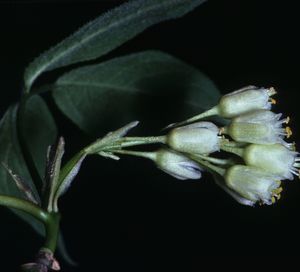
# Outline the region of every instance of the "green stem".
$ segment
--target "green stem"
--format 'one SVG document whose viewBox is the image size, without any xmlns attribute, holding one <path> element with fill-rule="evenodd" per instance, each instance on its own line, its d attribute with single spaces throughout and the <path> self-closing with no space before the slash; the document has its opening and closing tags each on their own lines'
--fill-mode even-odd
<svg viewBox="0 0 300 272">
<path fill-rule="evenodd" d="M 215 165 L 214 165 L 207 161 L 201 159 L 197 156 L 191 155 L 189 155 L 189 159 L 190 158 L 193 160 L 198 162 L 199 163 L 203 166 L 207 168 L 207 169 L 217 173 L 222 176 L 224 176 L 224 175 L 226 171 L 226 169 L 224 169 Z"/>
<path fill-rule="evenodd" d="M 229 159 L 222 159 L 206 156 L 198 154 L 196 155 L 195 156 L 200 158 L 206 161 L 219 165 L 227 165 L 231 162 L 230 161 Z"/>
<path fill-rule="evenodd" d="M 169 125 L 164 129 L 168 129 L 180 126 L 189 124 L 211 116 L 217 115 L 219 114 L 219 110 L 218 106 L 215 106 L 210 109 L 198 115 L 192 117 L 184 121 L 175 123 Z"/>
<path fill-rule="evenodd" d="M 239 147 L 232 146 L 224 144 L 221 144 L 220 149 L 227 152 L 232 153 L 241 157 L 243 157 L 244 149 Z"/>
<path fill-rule="evenodd" d="M 165 144 L 166 142 L 166 136 L 150 136 L 148 137 L 125 137 L 121 138 L 121 147 L 127 147 L 139 145 L 154 144 L 160 143 Z"/>
<path fill-rule="evenodd" d="M 123 141 L 128 142 L 132 142 L 139 141 L 144 143 L 145 144 L 163 143 L 167 142 L 166 141 L 166 136 L 164 135 L 162 136 L 156 136 L 138 137 L 125 137 L 121 138 Z"/>
<path fill-rule="evenodd" d="M 218 114 L 219 113 L 219 109 L 218 106 L 215 106 L 210 109 L 200 114 L 190 118 L 185 121 L 186 122 L 190 123 L 193 122 L 203 119 L 207 117 L 213 116 Z"/>
<path fill-rule="evenodd" d="M 48 213 L 41 208 L 35 204 L 26 200 L 21 199 L 9 196 L 0 195 L 0 205 L 8 207 L 17 209 L 25 212 L 31 215 L 45 224 L 47 224 L 49 216 Z"/>
<path fill-rule="evenodd" d="M 46 235 L 46 239 L 43 247 L 48 249 L 54 253 L 56 248 L 59 233 L 60 213 L 49 213 L 41 208 L 35 204 L 26 200 L 20 199 L 15 197 L 0 195 L 0 205 L 20 210 L 27 213 L 31 215 L 44 224 L 45 228 Z"/>
<path fill-rule="evenodd" d="M 93 154 L 98 153 L 102 151 L 107 151 L 120 149 L 124 147 L 128 147 L 132 146 L 143 145 L 151 144 L 166 143 L 166 136 L 151 136 L 147 137 L 124 137 L 106 142 L 102 142 L 103 138 L 96 141 L 84 148 L 81 152 L 85 152 L 87 154 Z"/>
<path fill-rule="evenodd" d="M 46 225 L 45 223 L 46 236 L 46 240 L 43 247 L 49 249 L 53 253 L 55 252 L 57 245 L 58 238 L 59 232 L 60 221 L 61 217 L 59 213 L 48 213 L 48 219 Z"/>
<path fill-rule="evenodd" d="M 43 181 L 41 177 L 40 176 L 28 147 L 24 136 L 22 127 L 24 119 L 24 117 L 26 109 L 26 104 L 27 100 L 31 97 L 28 95 L 23 95 L 17 110 L 17 122 L 16 126 L 18 138 L 22 154 L 29 171 L 31 177 L 37 187 L 37 189 L 40 196 L 43 186 Z"/>
<path fill-rule="evenodd" d="M 148 159 L 155 160 L 156 158 L 156 152 L 143 152 L 139 151 L 123 150 L 115 150 L 114 153 L 129 155 L 140 157 L 146 158 Z"/>
</svg>

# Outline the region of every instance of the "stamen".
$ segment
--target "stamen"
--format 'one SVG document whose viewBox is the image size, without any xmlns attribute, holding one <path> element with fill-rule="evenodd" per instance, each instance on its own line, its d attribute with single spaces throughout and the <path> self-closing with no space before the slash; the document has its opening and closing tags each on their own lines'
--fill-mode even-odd
<svg viewBox="0 0 300 272">
<path fill-rule="evenodd" d="M 281 188 L 280 186 L 278 189 L 278 194 L 280 194 L 283 190 L 282 186 Z"/>
<path fill-rule="evenodd" d="M 299 177 L 300 173 L 300 170 L 298 169 L 290 169 L 290 172 L 295 175 Z"/>
<path fill-rule="evenodd" d="M 275 195 L 279 195 L 283 190 L 283 188 L 281 187 L 278 188 L 273 190 L 273 192 Z"/>
<path fill-rule="evenodd" d="M 291 120 L 289 116 L 286 116 L 288 117 L 284 119 L 284 123 L 288 124 L 290 121 Z"/>
<path fill-rule="evenodd" d="M 295 142 L 291 143 L 285 143 L 285 146 L 292 151 L 296 151 L 296 146 Z"/>
<path fill-rule="evenodd" d="M 299 162 L 295 162 L 293 165 L 294 168 L 300 168 L 300 163 Z"/>
<path fill-rule="evenodd" d="M 275 99 L 271 98 L 269 100 L 271 104 L 275 105 L 276 103 L 277 105 L 277 101 Z"/>
<path fill-rule="evenodd" d="M 288 116 L 287 118 L 281 119 L 282 120 L 277 119 L 277 122 L 279 126 L 285 123 L 285 124 L 289 124 L 287 123 L 291 120 L 290 119 Z"/>
<path fill-rule="evenodd" d="M 217 134 L 221 136 L 218 136 L 219 139 L 225 141 L 223 140 L 228 140 L 229 143 L 229 141 L 230 140 L 226 139 L 225 135 L 220 135 L 220 132 Z"/>
<path fill-rule="evenodd" d="M 277 197 L 277 201 L 281 199 L 281 195 L 279 194 Z"/>
<path fill-rule="evenodd" d="M 217 134 L 222 135 L 225 133 L 225 127 L 221 127 L 219 130 L 219 133 Z"/>
<path fill-rule="evenodd" d="M 282 136 L 286 136 L 288 134 L 286 132 L 282 131 L 278 131 L 278 133 L 277 134 Z M 282 137 L 281 136 L 281 138 L 282 138 Z"/>
<path fill-rule="evenodd" d="M 269 96 L 271 96 L 277 94 L 277 92 L 274 87 L 270 87 L 267 91 Z"/>
<path fill-rule="evenodd" d="M 291 128 L 290 127 L 286 127 L 285 129 L 287 136 L 287 138 L 291 138 L 289 137 L 293 134 Z"/>
<path fill-rule="evenodd" d="M 282 187 L 280 187 L 278 188 L 273 190 L 272 193 L 272 197 L 271 199 L 273 204 L 281 198 L 280 192 L 281 193 L 283 191 Z"/>
</svg>

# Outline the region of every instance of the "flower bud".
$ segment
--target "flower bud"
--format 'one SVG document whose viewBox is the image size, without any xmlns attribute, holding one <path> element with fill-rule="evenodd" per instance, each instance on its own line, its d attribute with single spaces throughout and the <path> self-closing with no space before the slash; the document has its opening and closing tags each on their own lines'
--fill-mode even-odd
<svg viewBox="0 0 300 272">
<path fill-rule="evenodd" d="M 158 167 L 158 168 L 176 178 L 181 180 L 192 179 L 200 179 L 201 177 L 201 169 L 199 165 L 185 156 L 179 153 L 166 149 L 162 149 L 156 152 L 155 161 Z"/>
<path fill-rule="evenodd" d="M 280 121 L 281 114 L 276 114 L 270 111 L 264 110 L 259 110 L 239 116 L 233 119 L 229 126 L 224 129 L 224 133 L 229 135 L 236 141 L 241 142 L 261 144 L 272 144 L 279 143 L 286 144 L 283 139 L 286 135 L 288 138 L 291 134 L 291 131 L 289 127 L 283 128 L 281 124 L 289 122 L 289 118 L 284 119 Z"/>
<path fill-rule="evenodd" d="M 173 149 L 181 152 L 197 154 L 208 154 L 220 150 L 220 137 L 218 136 L 219 130 L 217 126 L 210 122 L 198 122 L 193 124 L 177 128 L 170 131 L 166 139 L 166 143 Z"/>
<path fill-rule="evenodd" d="M 271 108 L 271 103 L 276 103 L 275 100 L 269 98 L 277 92 L 272 88 L 267 89 L 265 88 L 260 88 L 253 86 L 248 86 L 228 94 L 224 95 L 221 99 L 218 105 L 218 109 L 219 115 L 226 118 L 230 118 L 255 110 L 263 109 L 268 110 Z"/>
<path fill-rule="evenodd" d="M 280 186 L 279 176 L 270 174 L 260 169 L 253 167 L 241 165 L 236 165 L 229 168 L 226 172 L 225 177 L 225 181 L 228 187 L 242 196 L 242 197 L 251 201 L 254 203 L 258 202 L 269 205 L 273 203 L 280 198 L 280 192 L 283 190 Z"/>
<path fill-rule="evenodd" d="M 267 145 L 263 145 L 251 144 L 244 151 L 244 159 L 247 165 L 254 166 L 262 169 L 268 172 L 279 176 L 283 179 L 294 179 L 293 174 L 299 176 L 299 171 L 297 168 L 297 162 L 300 158 L 297 158 L 297 152 L 292 151 L 280 144 Z"/>
</svg>

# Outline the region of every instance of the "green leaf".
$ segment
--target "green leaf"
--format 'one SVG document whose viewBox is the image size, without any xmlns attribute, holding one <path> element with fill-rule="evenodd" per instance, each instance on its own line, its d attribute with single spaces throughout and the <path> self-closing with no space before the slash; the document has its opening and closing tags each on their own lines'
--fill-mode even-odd
<svg viewBox="0 0 300 272">
<path fill-rule="evenodd" d="M 43 99 L 38 96 L 32 96 L 27 102 L 23 118 L 22 129 L 24 137 L 30 151 L 34 158 L 35 163 L 40 175 L 43 177 L 45 169 L 47 147 L 56 140 L 56 125 Z M 36 188 L 32 181 L 24 160 L 20 149 L 16 127 L 17 113 L 17 105 L 9 108 L 3 117 L 0 124 L 0 161 L 6 165 L 16 174 L 21 177 L 23 181 L 30 187 L 37 199 L 39 199 Z M 0 170 L 0 194 L 5 195 L 9 195 L 23 198 L 23 195 L 5 168 L 1 167 Z M 42 233 L 40 224 L 35 220 L 26 216 L 21 217 L 30 224 L 36 230 L 40 233 Z"/>
<path fill-rule="evenodd" d="M 27 102 L 24 115 L 22 127 L 23 132 L 30 151 L 33 155 L 36 166 L 41 176 L 44 175 L 46 160 L 47 147 L 55 141 L 57 131 L 55 123 L 43 99 L 36 95 L 30 98 Z M 20 176 L 27 186 L 29 186 L 34 193 L 35 197 L 39 199 L 36 188 L 31 179 L 22 156 L 17 135 L 16 125 L 17 105 L 16 105 L 9 108 L 0 121 L 0 161 L 9 167 L 15 173 Z M 0 169 L 0 194 L 24 198 L 24 194 L 20 191 L 7 169 L 1 166 Z M 26 222 L 40 235 L 44 235 L 44 227 L 42 223 L 26 213 L 13 209 L 11 210 Z M 58 248 L 64 258 L 68 261 L 68 258 L 65 247 L 60 237 L 60 240 Z"/>
<path fill-rule="evenodd" d="M 35 165 L 39 173 L 40 177 L 44 178 L 45 172 L 47 152 L 48 147 L 54 143 L 56 139 L 57 135 L 57 130 L 55 122 L 46 104 L 42 98 L 38 95 L 34 95 L 29 98 L 26 103 L 25 108 L 25 115 L 22 120 L 24 122 L 21 124 L 25 140 L 31 154 L 34 159 Z"/>
<path fill-rule="evenodd" d="M 32 62 L 26 70 L 24 78 L 25 82 L 25 89 L 28 93 L 32 85 L 39 75 L 47 71 L 79 62 L 90 60 L 100 57 L 124 43 L 151 26 L 162 21 L 182 16 L 207 0 L 135 0 L 124 4 L 102 15 L 84 26 L 63 41 L 44 53 Z"/>
<path fill-rule="evenodd" d="M 8 165 L 11 169 L 25 180 L 27 184 L 37 196 L 37 193 L 34 185 L 31 180 L 20 151 L 17 138 L 16 127 L 16 116 L 17 106 L 12 106 L 14 107 L 10 107 L 1 120 L 0 125 L 0 161 Z M 0 195 L 6 195 L 15 196 L 23 199 L 23 194 L 18 188 L 14 181 L 4 167 L 0 167 Z M 24 220 L 32 226 L 39 234 L 43 234 L 43 225 L 33 217 L 18 211 L 12 210 L 17 214 Z"/>
<path fill-rule="evenodd" d="M 55 140 L 56 134 L 56 127 L 53 119 L 44 101 L 38 96 L 34 96 L 29 99 L 25 110 L 22 127 L 27 144 L 35 160 L 37 168 L 42 177 L 44 175 L 45 163 L 47 146 Z M 39 199 L 36 188 L 32 181 L 21 152 L 18 139 L 16 127 L 17 111 L 17 106 L 11 106 L 3 117 L 0 124 L 0 161 L 6 165 L 15 173 L 21 177 L 24 182 L 30 187 L 34 194 L 35 198 Z M 15 182 L 5 168 L 1 167 L 0 170 L 0 194 L 14 196 L 24 198 L 23 194 L 18 188 Z M 34 218 L 22 212 L 12 210 L 25 221 L 31 225 L 39 234 L 43 234 L 44 232 L 42 224 Z"/>
<path fill-rule="evenodd" d="M 137 118 L 148 124 L 148 128 L 159 129 L 172 121 L 181 120 L 211 107 L 217 103 L 220 95 L 218 90 L 211 80 L 196 69 L 169 55 L 158 51 L 147 51 L 114 59 L 100 64 L 88 66 L 76 69 L 64 75 L 58 79 L 53 89 L 53 95 L 58 106 L 73 122 L 86 132 L 97 134 L 125 124 Z"/>
<path fill-rule="evenodd" d="M 46 154 L 48 146 L 54 143 L 57 133 L 56 125 L 46 104 L 42 98 L 37 95 L 30 97 L 26 104 L 22 126 L 26 142 L 33 157 L 40 175 L 43 176 L 44 174 L 46 163 Z M 9 166 L 15 173 L 22 177 L 23 181 L 31 188 L 34 193 L 36 198 L 39 198 L 36 188 L 31 179 L 22 156 L 17 135 L 16 125 L 17 113 L 17 105 L 16 105 L 9 108 L 0 121 L 0 162 L 2 162 Z M 14 196 L 24 198 L 23 194 L 19 189 L 7 170 L 3 167 L 0 167 L 0 194 Z M 40 235 L 44 236 L 44 227 L 42 223 L 26 213 L 13 209 L 11 210 L 26 222 Z M 70 258 L 66 250 L 61 233 L 60 235 L 58 249 L 65 260 L 69 263 L 71 263 Z"/>
</svg>

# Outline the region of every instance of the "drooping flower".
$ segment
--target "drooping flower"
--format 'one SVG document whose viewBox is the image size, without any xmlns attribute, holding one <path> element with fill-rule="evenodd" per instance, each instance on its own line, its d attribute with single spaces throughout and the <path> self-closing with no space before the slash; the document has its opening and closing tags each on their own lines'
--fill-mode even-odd
<svg viewBox="0 0 300 272">
<path fill-rule="evenodd" d="M 236 192 L 244 198 L 249 200 L 253 202 L 253 204 L 258 202 L 262 204 L 270 205 L 280 198 L 280 192 L 283 190 L 280 186 L 280 176 L 273 174 L 267 173 L 267 172 L 255 167 L 240 165 L 236 165 L 229 168 L 226 172 L 225 177 L 225 181 L 228 187 L 232 190 Z"/>
<path fill-rule="evenodd" d="M 254 166 L 262 169 L 268 172 L 279 176 L 283 179 L 290 179 L 290 180 L 294 178 L 293 174 L 299 176 L 299 162 L 300 158 L 297 158 L 298 153 L 290 150 L 281 144 L 265 145 L 252 144 L 245 148 L 243 157 L 247 165 Z"/>
<path fill-rule="evenodd" d="M 198 122 L 193 124 L 173 129 L 168 134 L 166 139 L 166 143 L 173 149 L 181 152 L 197 154 L 207 154 L 212 153 L 220 149 L 220 143 L 219 128 L 211 122 Z"/>
<path fill-rule="evenodd" d="M 292 133 L 290 127 L 283 128 L 282 125 L 289 122 L 289 118 L 281 119 L 282 114 L 276 114 L 270 111 L 266 110 L 260 110 L 252 112 L 234 118 L 230 124 L 221 131 L 229 135 L 236 141 L 241 142 L 261 144 L 270 144 L 281 143 L 287 145 L 283 139 L 286 135 L 287 138 L 291 136 Z"/>
<path fill-rule="evenodd" d="M 200 179 L 202 175 L 201 174 L 201 170 L 200 165 L 181 154 L 168 149 L 161 149 L 156 152 L 155 158 L 153 159 L 158 167 L 158 168 L 176 178 L 181 180 L 192 179 Z"/>
<path fill-rule="evenodd" d="M 277 102 L 273 99 L 269 97 L 276 93 L 275 88 L 261 88 L 254 86 L 248 86 L 243 88 L 225 95 L 221 98 L 218 107 L 218 111 L 220 116 L 227 118 L 232 118 L 242 114 L 256 110 L 264 109 L 265 110 L 271 110 L 271 104 L 275 104 Z"/>
<path fill-rule="evenodd" d="M 222 96 L 218 104 L 210 109 L 202 113 L 192 117 L 184 121 L 168 125 L 167 128 L 177 127 L 181 125 L 185 125 L 214 115 L 218 115 L 224 118 L 233 118 L 242 114 L 257 110 L 270 110 L 272 104 L 276 104 L 276 100 L 270 97 L 277 93 L 273 87 L 269 88 L 261 88 L 254 86 L 248 86 L 238 90 Z"/>
</svg>

